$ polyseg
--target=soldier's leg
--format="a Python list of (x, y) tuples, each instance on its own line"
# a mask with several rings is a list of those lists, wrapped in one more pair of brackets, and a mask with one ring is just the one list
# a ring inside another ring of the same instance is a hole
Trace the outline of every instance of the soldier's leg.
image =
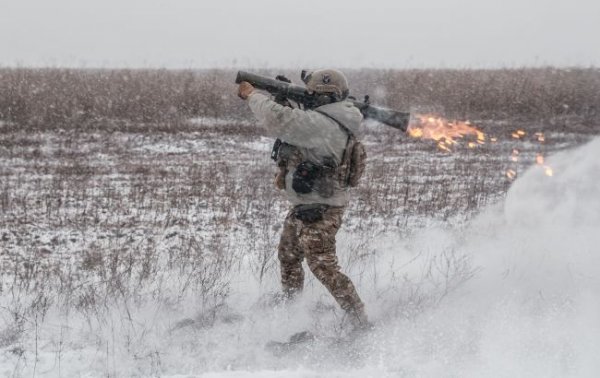
[(321, 221), (303, 225), (300, 235), (300, 244), (305, 253), (309, 267), (318, 280), (324, 285), (333, 296), (337, 302), (348, 314), (353, 325), (357, 327), (366, 326), (368, 322), (363, 303), (358, 295), (354, 286), (350, 279), (340, 271), (336, 254), (336, 243), (335, 236), (341, 225), (341, 220), (344, 208), (329, 208)]
[(303, 255), (302, 251), (299, 247), (298, 232), (298, 222), (291, 210), (286, 217), (278, 248), (278, 258), (280, 262), (281, 280), (283, 293), (291, 297), (297, 294), (302, 290), (304, 282), (304, 272), (302, 266)]

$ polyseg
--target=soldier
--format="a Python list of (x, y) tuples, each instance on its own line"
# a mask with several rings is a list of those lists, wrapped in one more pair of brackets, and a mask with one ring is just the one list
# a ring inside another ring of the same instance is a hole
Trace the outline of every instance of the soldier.
[(328, 290), (346, 313), (354, 329), (362, 329), (369, 326), (363, 303), (359, 297), (353, 284), (347, 276), (340, 272), (336, 251), (335, 236), (341, 225), (342, 217), (348, 202), (348, 186), (355, 186), (363, 171), (366, 156), (364, 148), (356, 138), (361, 127), (362, 115), (358, 109), (345, 100), (349, 92), (346, 78), (340, 71), (328, 69), (316, 71), (302, 78), (308, 91), (319, 98), (319, 104), (325, 104), (311, 109), (297, 109), (283, 105), (258, 92), (247, 82), (240, 83), (238, 94), (243, 99), (248, 99), (250, 108), (267, 133), (278, 139), (273, 151), (281, 170), (276, 179), (276, 186), (285, 191), (292, 207), (286, 218), (278, 249), (283, 293), (286, 298), (293, 298), (302, 290), (304, 281), (302, 262), (305, 257), (311, 271)]

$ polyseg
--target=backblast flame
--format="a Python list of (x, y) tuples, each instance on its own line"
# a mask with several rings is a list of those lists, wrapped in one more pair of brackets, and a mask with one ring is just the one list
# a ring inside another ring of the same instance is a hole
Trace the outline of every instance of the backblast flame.
[[(450, 121), (444, 118), (432, 115), (415, 115), (410, 121), (407, 133), (410, 137), (417, 138), (435, 140), (438, 148), (445, 152), (452, 152), (452, 146), (458, 144), (458, 140), (462, 139), (469, 136), (465, 141), (467, 147), (472, 149), (480, 145), (485, 144), (488, 138), (483, 132), (476, 127), (472, 126), (469, 121)], [(545, 174), (551, 177), (554, 173), (551, 167), (546, 164), (543, 153), (538, 153), (535, 159), (536, 163), (543, 169)], [(526, 141), (528, 133), (524, 130), (518, 129), (511, 133), (512, 138), (516, 140)], [(517, 164), (522, 160), (520, 150), (513, 147), (510, 159), (512, 162)], [(506, 177), (511, 181), (517, 178), (517, 171), (514, 169), (509, 169), (505, 171)], [(545, 141), (545, 135), (541, 132), (537, 132), (531, 135), (542, 145)], [(489, 140), (493, 143), (497, 143), (499, 138), (490, 136)]]
[(435, 140), (439, 149), (449, 152), (451, 151), (450, 147), (457, 143), (457, 139), (463, 138), (466, 136), (473, 136), (476, 142), (469, 142), (468, 147), (473, 148), (478, 144), (484, 144), (486, 140), (486, 136), (482, 131), (475, 127), (471, 126), (469, 121), (450, 121), (444, 118), (430, 115), (417, 115), (412, 119), (407, 131), (408, 135), (415, 138), (430, 139)]
[(542, 143), (545, 142), (545, 137), (543, 133), (541, 132), (536, 132), (535, 135), (538, 141), (538, 142)]
[(542, 154), (538, 154), (536, 157), (536, 164), (543, 167), (545, 175), (552, 177), (554, 173), (552, 168), (549, 166), (545, 164), (545, 159), (543, 155)]
[(544, 163), (544, 156), (540, 154), (539, 153), (536, 157), (536, 163), (539, 165), (543, 165)]

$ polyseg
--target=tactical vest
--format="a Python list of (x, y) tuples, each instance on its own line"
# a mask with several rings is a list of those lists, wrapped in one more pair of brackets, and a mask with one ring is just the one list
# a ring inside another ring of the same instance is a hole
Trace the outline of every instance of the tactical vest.
[(348, 139), (339, 165), (333, 157), (323, 157), (323, 161), (319, 164), (306, 160), (298, 147), (289, 144), (277, 139), (273, 147), (271, 156), (276, 162), (279, 169), (275, 179), (275, 186), (282, 191), (286, 188), (285, 180), (290, 166), (295, 167), (293, 178), (292, 187), (296, 193), (301, 194), (316, 192), (324, 198), (332, 197), (334, 190), (334, 182), (338, 182), (341, 188), (356, 187), (365, 170), (366, 162), (366, 151), (363, 144), (356, 138), (354, 134), (338, 121), (321, 112), (333, 120), (348, 134)]

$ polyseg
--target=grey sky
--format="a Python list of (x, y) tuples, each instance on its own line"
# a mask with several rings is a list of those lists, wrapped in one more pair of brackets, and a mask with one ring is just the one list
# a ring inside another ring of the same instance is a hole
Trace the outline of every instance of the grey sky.
[(600, 0), (553, 0), (419, 0), (403, 1), (381, 0), (319, 0), (288, 1), (265, 0), (0, 0), (0, 65), (42, 66), (133, 67), (212, 67), (216, 66), (267, 67), (331, 66), (346, 67), (487, 67), (533, 65), (600, 66)]

